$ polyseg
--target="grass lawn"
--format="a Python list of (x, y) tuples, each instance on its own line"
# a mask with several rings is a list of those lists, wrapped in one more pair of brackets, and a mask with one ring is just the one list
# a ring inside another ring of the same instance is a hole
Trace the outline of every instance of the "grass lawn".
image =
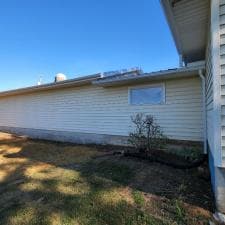
[(212, 209), (210, 182), (199, 177), (197, 170), (179, 170), (155, 163), (150, 163), (118, 156), (106, 155), (107, 149), (91, 146), (86, 146), (40, 141), (28, 140), (1, 133), (0, 138), (0, 224), (5, 225), (121, 225), (141, 225), (150, 224), (154, 225), (179, 224), (185, 225), (208, 224)]

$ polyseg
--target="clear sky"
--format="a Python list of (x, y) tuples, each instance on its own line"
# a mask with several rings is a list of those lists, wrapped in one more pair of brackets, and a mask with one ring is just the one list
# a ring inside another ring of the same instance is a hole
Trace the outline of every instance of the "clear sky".
[(139, 66), (146, 72), (176, 67), (178, 66), (178, 58), (175, 46), (160, 4), (159, 0), (33, 0), (10, 0), (8, 1), (1, 1), (0, 14), (0, 90), (12, 89), (32, 85), (36, 85), (40, 75), (42, 75), (44, 83), (52, 82), (56, 73), (64, 73), (70, 78), (106, 71), (115, 70)]

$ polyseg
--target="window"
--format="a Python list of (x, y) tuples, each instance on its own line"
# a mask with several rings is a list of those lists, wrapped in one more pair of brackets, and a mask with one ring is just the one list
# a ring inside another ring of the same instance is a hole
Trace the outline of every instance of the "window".
[(161, 104), (165, 102), (165, 96), (164, 85), (155, 85), (153, 86), (148, 86), (137, 88), (133, 88), (129, 89), (129, 103), (133, 105), (137, 105), (152, 104)]

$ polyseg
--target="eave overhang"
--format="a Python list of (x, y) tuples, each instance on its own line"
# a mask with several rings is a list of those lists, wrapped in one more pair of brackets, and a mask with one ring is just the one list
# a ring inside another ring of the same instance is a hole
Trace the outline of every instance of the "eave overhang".
[(182, 55), (184, 62), (187, 63), (193, 62), (205, 59), (205, 53), (206, 47), (209, 18), (210, 6), (210, 0), (161, 0), (162, 5), (170, 28), (177, 48), (178, 54)]

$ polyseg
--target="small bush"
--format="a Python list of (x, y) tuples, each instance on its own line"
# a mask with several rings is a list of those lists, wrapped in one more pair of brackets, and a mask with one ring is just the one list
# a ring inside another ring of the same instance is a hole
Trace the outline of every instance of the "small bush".
[(145, 152), (149, 152), (153, 149), (163, 148), (165, 146), (167, 138), (166, 137), (163, 133), (162, 129), (161, 128), (156, 122), (153, 116), (149, 115), (145, 115), (141, 113), (139, 113), (134, 116), (131, 117), (131, 121), (135, 126), (135, 130), (129, 134), (129, 137), (128, 142), (134, 147), (140, 151)]

